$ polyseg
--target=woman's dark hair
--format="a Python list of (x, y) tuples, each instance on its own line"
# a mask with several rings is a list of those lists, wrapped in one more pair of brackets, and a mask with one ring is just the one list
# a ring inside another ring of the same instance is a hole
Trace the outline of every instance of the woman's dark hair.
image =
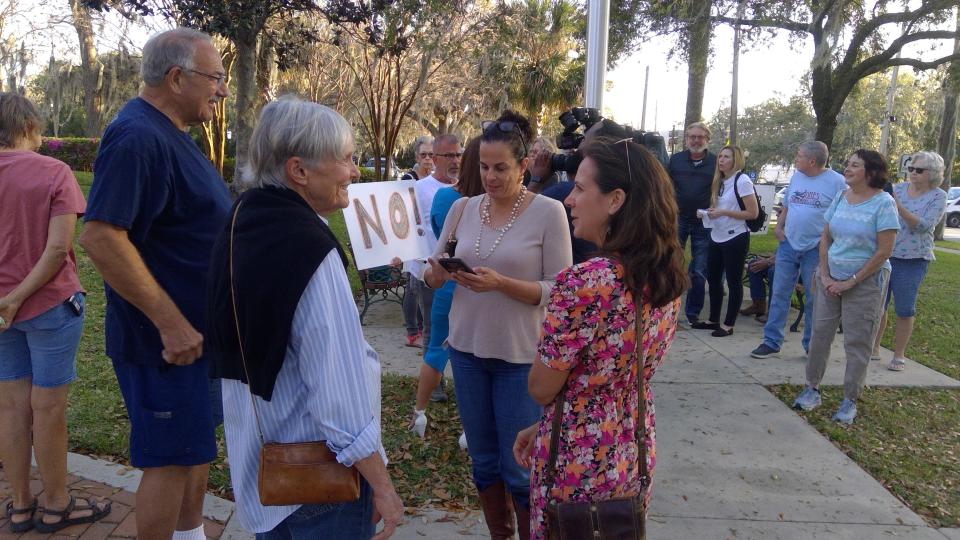
[(864, 163), (865, 175), (869, 186), (875, 189), (883, 189), (888, 181), (889, 174), (887, 162), (880, 153), (872, 150), (864, 149), (857, 149), (853, 155), (861, 159)]
[[(510, 148), (512, 154), (518, 162), (526, 157), (535, 138), (535, 134), (527, 118), (519, 113), (508, 109), (503, 111), (497, 119), (484, 129), (480, 137), (481, 141), (486, 143), (493, 142), (505, 142)], [(503, 129), (509, 123), (513, 123), (513, 129)]]
[(485, 193), (485, 190), (481, 181), (479, 157), (480, 137), (474, 137), (467, 144), (461, 157), (460, 170), (459, 176), (456, 188), (461, 195), (467, 197), (471, 197)]
[(646, 148), (629, 140), (617, 142), (606, 138), (595, 138), (583, 143), (577, 153), (583, 157), (592, 159), (598, 170), (596, 181), (601, 193), (609, 193), (619, 188), (624, 191), (626, 198), (618, 212), (611, 217), (608, 233), (600, 251), (618, 259), (624, 267), (625, 284), (635, 297), (645, 294), (653, 307), (661, 307), (679, 297), (688, 285), (688, 277), (683, 265), (683, 252), (679, 243), (677, 226), (678, 212), (673, 185), (662, 165)]

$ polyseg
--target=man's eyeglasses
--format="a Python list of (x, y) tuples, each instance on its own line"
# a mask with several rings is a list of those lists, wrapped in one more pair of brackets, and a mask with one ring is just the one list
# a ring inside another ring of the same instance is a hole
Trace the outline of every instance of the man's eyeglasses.
[(908, 172), (915, 172), (919, 174), (923, 174), (929, 168), (922, 168), (918, 167), (908, 166), (907, 168)]
[(511, 133), (516, 132), (519, 137), (521, 143), (524, 151), (524, 156), (528, 156), (528, 151), (524, 135), (516, 121), (504, 121), (488, 120), (481, 123), (482, 130), (485, 132), (494, 128), (503, 133)]
[(210, 74), (193, 69), (188, 69), (184, 70), (200, 75), (213, 81), (219, 86), (225, 82), (227, 75), (225, 74), (217, 74), (219, 75)]
[(455, 158), (459, 159), (463, 154), (462, 152), (453, 152), (449, 153), (446, 153), (434, 154), (434, 157)]

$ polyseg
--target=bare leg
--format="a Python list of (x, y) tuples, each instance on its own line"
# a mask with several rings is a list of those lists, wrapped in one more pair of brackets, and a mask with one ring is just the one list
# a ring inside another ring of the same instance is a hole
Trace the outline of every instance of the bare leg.
[[(31, 437), (30, 432), (32, 420), (31, 399), (31, 378), (27, 377), (17, 380), (0, 382), (0, 453), (7, 482), (10, 484), (11, 496), (15, 508), (27, 508), (32, 504), (33, 500), (29, 485)], [(18, 523), (31, 519), (29, 513), (11, 517), (13, 522)]]
[(192, 530), (202, 525), (202, 516), (203, 500), (206, 493), (208, 479), (209, 463), (192, 467), (191, 468), (185, 489), (177, 523), (176, 530), (185, 531)]
[(896, 321), (895, 336), (895, 357), (900, 358), (905, 358), (905, 350), (911, 336), (915, 318), (913, 317), (897, 317)]
[(179, 521), (185, 491), (190, 479), (190, 474), (193, 468), (184, 466), (145, 467), (136, 496), (137, 520), (137, 538), (144, 540), (170, 540)]
[(422, 363), (419, 374), (415, 406), (417, 410), (425, 410), (429, 402), (430, 396), (434, 389), (439, 385), (442, 378), (442, 373), (425, 363)]
[[(33, 387), (31, 397), (31, 402), (33, 414), (34, 450), (43, 485), (43, 493), (41, 497), (41, 506), (54, 510), (64, 509), (70, 503), (66, 485), (67, 467), (67, 428), (65, 415), (69, 385), (65, 384), (54, 388)], [(81, 509), (74, 513), (71, 517), (90, 515), (92, 511)], [(57, 516), (45, 517), (45, 521), (52, 523), (62, 519)]]

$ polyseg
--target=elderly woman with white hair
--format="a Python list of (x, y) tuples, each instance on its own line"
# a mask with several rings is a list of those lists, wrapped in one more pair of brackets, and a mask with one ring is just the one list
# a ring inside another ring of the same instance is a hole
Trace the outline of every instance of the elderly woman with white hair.
[[(225, 432), (233, 486), (241, 525), (262, 539), (297, 538), (388, 539), (402, 518), (403, 506), (389, 478), (381, 438), (379, 358), (364, 338), (346, 271), (347, 257), (328, 225), (326, 217), (348, 205), (347, 187), (360, 176), (353, 159), (354, 143), (351, 127), (341, 115), (326, 106), (286, 97), (265, 106), (249, 143), (249, 163), (243, 179), (252, 186), (234, 203), (230, 220), (215, 245), (211, 265), (208, 310), (212, 373), (222, 378)], [(282, 443), (324, 441), (339, 463), (359, 471), (361, 493), (356, 501), (328, 504), (264, 506), (258, 496), (258, 471), (261, 440)], [(375, 523), (382, 517), (386, 526), (375, 536)]]
[[(944, 213), (946, 205), (946, 193), (939, 188), (944, 178), (944, 160), (938, 153), (922, 151), (915, 153), (908, 167), (908, 181), (894, 185), (894, 193), (900, 225), (890, 262), (892, 268), (889, 280), (889, 286), (884, 305), (888, 306), (892, 295), (896, 317), (894, 355), (887, 368), (893, 371), (902, 371), (906, 366), (905, 351), (913, 330), (918, 293), (930, 261), (934, 260), (934, 231)], [(886, 310), (884, 310), (871, 359), (879, 361), (879, 345), (887, 322)]]

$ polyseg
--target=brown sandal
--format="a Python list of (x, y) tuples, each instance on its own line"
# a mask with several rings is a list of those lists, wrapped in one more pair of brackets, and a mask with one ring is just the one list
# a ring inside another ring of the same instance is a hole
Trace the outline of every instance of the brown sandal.
[[(5, 514), (9, 521), (9, 528), (12, 533), (21, 533), (26, 532), (34, 527), (33, 521), (35, 512), (38, 506), (36, 497), (31, 506), (26, 508), (15, 508), (12, 501), (8, 502), (6, 506)], [(12, 516), (17, 515), (23, 515), (29, 513), (30, 518), (24, 521), (18, 522), (13, 521)]]
[[(60, 511), (51, 510), (43, 507), (39, 507), (34, 517), (33, 525), (36, 531), (43, 533), (51, 533), (76, 524), (91, 523), (101, 519), (110, 513), (111, 509), (111, 501), (105, 501), (105, 507), (100, 509), (96, 502), (91, 498), (81, 498), (88, 506), (84, 508), (76, 508), (76, 498), (70, 494), (70, 500), (66, 507)], [(61, 519), (53, 523), (48, 523), (43, 521), (43, 515), (59, 516)], [(85, 511), (90, 510), (91, 514), (86, 516), (70, 518), (70, 514), (76, 511)]]

